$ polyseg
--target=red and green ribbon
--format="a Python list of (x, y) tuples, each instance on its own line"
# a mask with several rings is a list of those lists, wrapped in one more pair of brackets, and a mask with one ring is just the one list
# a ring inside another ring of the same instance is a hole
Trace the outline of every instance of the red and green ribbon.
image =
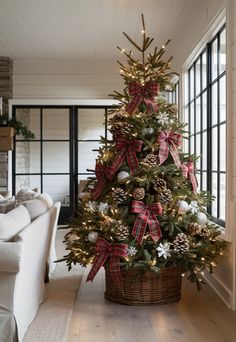
[(182, 135), (178, 133), (175, 133), (171, 131), (161, 131), (158, 137), (158, 142), (160, 145), (159, 151), (159, 155), (160, 165), (164, 163), (164, 161), (168, 158), (169, 152), (171, 153), (172, 157), (177, 168), (181, 168), (181, 163), (177, 149), (181, 144), (182, 140)]
[(128, 244), (117, 244), (119, 243), (111, 244), (102, 238), (98, 238), (95, 247), (96, 252), (96, 256), (93, 263), (93, 266), (88, 275), (86, 281), (92, 281), (101, 267), (103, 266), (109, 256), (109, 263), (111, 276), (113, 280), (117, 287), (123, 290), (123, 283), (121, 274), (120, 269), (120, 258), (125, 257), (127, 254)]
[(192, 161), (188, 161), (190, 162), (184, 163), (181, 166), (183, 176), (189, 179), (192, 185), (193, 192), (196, 193), (197, 191), (197, 185), (198, 187), (197, 181), (194, 170), (194, 163)]
[(111, 180), (112, 178), (113, 177), (111, 168), (101, 164), (102, 163), (97, 162), (96, 165), (95, 169), (95, 173), (97, 180), (95, 187), (92, 192), (91, 195), (92, 198), (96, 200), (100, 195), (102, 192), (107, 180)]
[(141, 152), (142, 147), (143, 143), (141, 140), (128, 140), (123, 137), (121, 137), (116, 139), (116, 148), (118, 152), (118, 153), (111, 167), (111, 171), (112, 175), (114, 175), (124, 162), (126, 158), (130, 169), (131, 174), (133, 175), (139, 165), (138, 159), (136, 153), (137, 152)]
[(150, 234), (155, 243), (156, 242), (160, 239), (162, 235), (159, 222), (156, 217), (156, 215), (161, 215), (163, 211), (163, 209), (160, 203), (158, 202), (151, 205), (147, 205), (141, 201), (139, 201), (133, 200), (131, 204), (131, 212), (134, 213), (138, 214), (135, 220), (132, 232), (132, 234), (140, 245), (142, 244), (142, 241), (148, 224), (149, 228)]
[(159, 89), (160, 88), (159, 84), (153, 81), (151, 81), (143, 85), (137, 82), (133, 82), (129, 83), (129, 94), (134, 97), (133, 98), (129, 104), (127, 105), (126, 110), (131, 115), (143, 100), (145, 104), (148, 112), (154, 111), (157, 112), (158, 108), (153, 97), (157, 95), (158, 95)]

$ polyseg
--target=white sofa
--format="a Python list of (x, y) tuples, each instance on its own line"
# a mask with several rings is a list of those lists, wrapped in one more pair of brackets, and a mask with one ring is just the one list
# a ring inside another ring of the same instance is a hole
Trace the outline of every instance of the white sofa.
[[(22, 342), (28, 327), (34, 318), (37, 312), (39, 304), (45, 299), (45, 272), (48, 272), (47, 276), (49, 277), (55, 268), (55, 262), (56, 258), (55, 249), (55, 239), (58, 217), (60, 209), (60, 202), (50, 205), (50, 203), (37, 202), (37, 198), (29, 201), (8, 213), (0, 215), (0, 341), (3, 342)], [(8, 232), (8, 227), (1, 226), (1, 220), (9, 219), (9, 226), (18, 213), (19, 222), (12, 226), (13, 231)], [(24, 227), (19, 227), (21, 222)], [(14, 232), (15, 226), (18, 233)], [(12, 235), (9, 239), (9, 234)]]

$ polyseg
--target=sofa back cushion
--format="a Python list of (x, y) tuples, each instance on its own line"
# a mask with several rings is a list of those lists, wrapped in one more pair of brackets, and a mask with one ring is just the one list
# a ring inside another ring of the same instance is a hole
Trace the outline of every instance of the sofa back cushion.
[(37, 217), (41, 215), (45, 212), (50, 208), (52, 207), (53, 203), (51, 196), (45, 193), (46, 194), (42, 194), (33, 199), (22, 203), (28, 211), (31, 219), (32, 220), (36, 219)]
[(7, 241), (11, 239), (15, 236), (26, 226), (31, 222), (29, 213), (28, 212), (24, 206), (20, 205), (6, 214), (0, 214), (0, 240)]

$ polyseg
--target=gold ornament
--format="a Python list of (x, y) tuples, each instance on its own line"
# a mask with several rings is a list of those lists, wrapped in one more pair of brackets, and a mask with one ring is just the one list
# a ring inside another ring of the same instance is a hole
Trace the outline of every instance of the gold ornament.
[(144, 199), (145, 195), (145, 189), (141, 187), (137, 188), (136, 188), (133, 193), (133, 198), (136, 200), (140, 200)]

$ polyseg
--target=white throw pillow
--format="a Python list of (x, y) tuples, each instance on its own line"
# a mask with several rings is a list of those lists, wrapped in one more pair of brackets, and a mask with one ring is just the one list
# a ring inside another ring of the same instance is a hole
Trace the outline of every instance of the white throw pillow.
[(37, 198), (24, 202), (20, 203), (23, 204), (28, 211), (28, 212), (30, 216), (31, 220), (33, 220), (48, 210), (49, 208), (48, 204), (43, 200), (37, 197)]
[(16, 201), (19, 203), (34, 199), (35, 198), (38, 196), (37, 192), (30, 190), (32, 189), (25, 188), (21, 188), (16, 195)]
[(41, 200), (45, 201), (45, 202), (48, 206), (48, 208), (51, 208), (53, 205), (53, 200), (51, 196), (47, 193), (43, 193), (39, 195), (38, 195), (37, 199), (41, 199)]
[(15, 236), (26, 226), (31, 223), (30, 217), (28, 212), (24, 206), (21, 205), (6, 214), (0, 214), (0, 240), (7, 241), (11, 239)]
[(5, 201), (6, 201), (6, 198), (0, 194), (0, 202)]

